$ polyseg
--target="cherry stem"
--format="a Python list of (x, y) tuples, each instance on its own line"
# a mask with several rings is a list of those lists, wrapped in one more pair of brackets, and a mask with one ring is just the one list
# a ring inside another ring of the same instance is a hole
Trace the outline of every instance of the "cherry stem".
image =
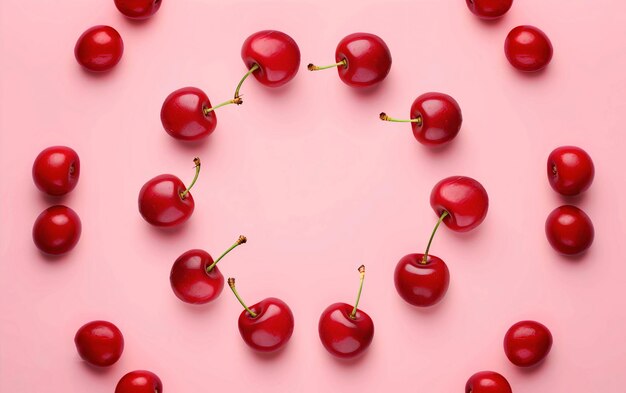
[(239, 101), (238, 105), (239, 105), (243, 102), (240, 97), (240, 90), (244, 82), (249, 76), (260, 68), (259, 64), (255, 63), (242, 78), (236, 88), (234, 95), (234, 99)]
[(185, 199), (196, 182), (199, 176), (201, 165), (200, 159), (197, 157), (194, 158), (195, 170), (195, 174), (193, 179), (189, 186), (181, 193), (180, 194), (181, 199)]
[(343, 60), (337, 63), (331, 65), (321, 66), (317, 66), (313, 64), (312, 63), (308, 64), (307, 69), (310, 71), (315, 71), (327, 69), (341, 66), (346, 67), (347, 63), (346, 59), (343, 59)]
[(384, 121), (395, 122), (407, 122), (416, 123), (419, 125), (423, 124), (422, 123), (422, 117), (420, 116), (416, 117), (418, 118), (410, 119), (398, 119), (390, 117), (384, 112), (379, 113), (379, 118)]
[(258, 315), (248, 308), (240, 296), (236, 289), (235, 284), (235, 278), (228, 278), (228, 282), (229, 286), (237, 299), (244, 308), (251, 316), (252, 318), (256, 318), (257, 316)]
[(247, 242), (247, 238), (245, 236), (241, 235), (238, 239), (233, 245), (220, 255), (220, 257), (215, 260), (211, 265), (207, 267), (206, 271), (208, 272), (212, 271), (219, 261), (231, 251), (238, 246)]
[(242, 99), (238, 97), (235, 98), (224, 102), (223, 102), (215, 106), (208, 108), (203, 108), (203, 114), (206, 116), (213, 111), (219, 108), (230, 104), (234, 104), (239, 105), (243, 103)]
[(444, 219), (444, 218), (448, 216), (449, 214), (445, 209), (439, 218), (431, 234), (430, 238), (428, 242), (427, 247), (421, 262), (422, 264), (426, 264), (428, 260), (428, 254), (435, 234), (438, 228)]
[(360, 284), (355, 304), (353, 309), (350, 315), (350, 318), (355, 319), (358, 308), (358, 306), (362, 292), (364, 282), (365, 274), (365, 267), (366, 266), (362, 265), (358, 268), (358, 270), (360, 274)]

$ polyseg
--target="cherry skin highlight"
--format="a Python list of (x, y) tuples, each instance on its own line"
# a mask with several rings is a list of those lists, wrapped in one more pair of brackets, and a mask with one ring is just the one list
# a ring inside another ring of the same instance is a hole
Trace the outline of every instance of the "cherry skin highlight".
[(98, 72), (108, 71), (118, 64), (121, 59), (123, 53), (124, 47), (122, 39), (119, 33), (112, 27), (103, 25), (99, 25), (90, 28), (81, 35), (76, 43), (74, 53), (79, 64), (89, 71)]
[(592, 159), (583, 149), (573, 146), (561, 146), (552, 151), (548, 157), (547, 168), (547, 173), (550, 184), (555, 191), (566, 196), (573, 196), (578, 195), (588, 189), (594, 180), (595, 170)]
[(33, 180), (38, 189), (49, 195), (56, 196), (61, 196), (67, 194), (75, 188), (78, 182), (80, 173), (80, 161), (76, 152), (71, 148), (64, 146), (53, 146), (45, 149), (36, 157), (32, 169), (32, 174)]
[(136, 370), (128, 373), (121, 378), (116, 386), (115, 393), (163, 393), (163, 386), (159, 377), (155, 374), (146, 370)]
[(241, 53), (241, 57), (247, 68), (252, 69), (256, 64), (259, 67), (253, 73), (254, 77), (262, 84), (268, 87), (279, 87), (287, 83), (294, 78), (298, 71), (300, 63), (300, 51), (296, 42), (288, 35), (282, 32), (274, 30), (265, 30), (254, 33), (245, 40), (242, 46)]
[(448, 290), (450, 279), (449, 269), (443, 260), (433, 255), (429, 255), (424, 260), (424, 254), (418, 253), (405, 255), (397, 264), (394, 273), (394, 284), (399, 295), (408, 303), (414, 306), (421, 307), (427, 307), (435, 305), (442, 300)]
[(549, 39), (545, 33), (534, 26), (523, 25), (513, 28), (506, 38), (504, 48), (506, 57), (513, 67), (521, 71), (528, 72), (536, 72), (546, 67), (552, 59), (553, 53), (553, 48)]
[(595, 232), (592, 221), (586, 213), (577, 207), (569, 205), (564, 205), (553, 210), (548, 217), (545, 224), (545, 228), (546, 236), (551, 246), (557, 251), (562, 254), (570, 256), (579, 255), (588, 249), (593, 243)]
[(82, 326), (77, 332), (74, 339), (77, 350), (81, 358), (90, 364), (101, 367), (107, 367), (112, 365), (118, 361), (122, 354), (124, 347), (124, 340), (121, 331), (112, 323), (105, 321), (92, 321)]
[(465, 387), (465, 393), (512, 393), (512, 389), (509, 383), (501, 374), (491, 371), (483, 371), (473, 374), (468, 380)]
[(487, 20), (491, 20), (499, 18), (506, 14), (511, 7), (514, 0), (466, 0), (466, 3), (471, 12), (480, 18)]
[(124, 15), (129, 18), (137, 20), (143, 20), (148, 18), (155, 14), (159, 9), (162, 3), (162, 0), (114, 0), (115, 4), (119, 11)]
[(71, 208), (61, 205), (57, 205), (44, 210), (37, 218), (34, 224), (32, 232), (33, 240), (38, 249), (44, 253), (52, 255), (59, 255), (64, 254), (72, 250), (79, 241), (82, 229), (80, 218)]
[(513, 325), (507, 332), (504, 339), (504, 347), (505, 353), (509, 360), (515, 365), (521, 367), (530, 367), (535, 365), (544, 360), (550, 351), (553, 341), (551, 333), (546, 326), (538, 322), (529, 320), (525, 321), (521, 321)]
[(483, 222), (486, 216), (489, 205), (489, 199), (486, 191), (482, 185), (477, 181), (471, 178), (463, 176), (454, 176), (443, 179), (435, 185), (431, 193), (430, 200), (431, 206), (437, 215), (441, 216), (444, 211), (449, 213), (443, 221), (446, 226), (454, 231), (461, 232), (469, 231), (475, 228)]
[(161, 121), (164, 128), (169, 135), (177, 139), (187, 141), (196, 141), (204, 138), (211, 134), (215, 129), (217, 124), (217, 118), (214, 111), (208, 111), (211, 107), (211, 102), (205, 93), (200, 89), (193, 87), (185, 87), (172, 92), (165, 100), (161, 109)]

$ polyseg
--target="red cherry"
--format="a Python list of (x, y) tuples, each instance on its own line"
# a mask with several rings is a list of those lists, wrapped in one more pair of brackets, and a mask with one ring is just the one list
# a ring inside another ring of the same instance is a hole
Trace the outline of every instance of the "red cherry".
[(143, 218), (149, 223), (155, 226), (164, 227), (170, 227), (182, 224), (187, 221), (193, 212), (195, 204), (190, 191), (197, 180), (200, 170), (201, 163), (198, 157), (194, 159), (196, 171), (194, 178), (190, 185), (187, 188), (178, 177), (168, 174), (159, 175), (146, 182), (140, 191), (138, 201), (139, 211)]
[(236, 247), (241, 244), (246, 243), (247, 240), (245, 236), (240, 236), (236, 243), (227, 250), (214, 262), (211, 256), (206, 251), (197, 249), (187, 251), (180, 256), (173, 264), (170, 275), (170, 280), (171, 286), (176, 296), (181, 300), (187, 303), (196, 304), (204, 304), (213, 300), (219, 296), (222, 291), (224, 284), (224, 277), (217, 267), (217, 263), (227, 254)]
[(92, 321), (82, 326), (77, 332), (75, 336), (75, 344), (80, 357), (87, 362), (95, 366), (106, 367), (110, 366), (118, 361), (122, 354), (124, 346), (124, 340), (121, 331), (112, 323), (105, 321)]
[(361, 264), (359, 271), (361, 277), (359, 290), (356, 301), (354, 306), (344, 303), (334, 303), (327, 307), (320, 316), (318, 327), (319, 334), (321, 341), (324, 346), (331, 354), (340, 358), (353, 358), (363, 353), (369, 346), (373, 340), (374, 330), (374, 325), (372, 320), (367, 313), (358, 309), (358, 305), (362, 290), (365, 272), (365, 267)]
[(550, 184), (555, 191), (563, 195), (570, 196), (577, 195), (588, 189), (593, 181), (595, 172), (594, 165), (592, 159), (583, 149), (573, 146), (562, 146), (552, 151), (548, 157), (547, 168), (548, 177)]
[(65, 195), (71, 191), (76, 187), (80, 173), (80, 161), (78, 155), (73, 149), (63, 146), (53, 146), (45, 149), (37, 156), (34, 162), (32, 170), (32, 174), (34, 182), (38, 189), (50, 195), (57, 196)]
[(385, 79), (391, 69), (392, 61), (390, 50), (384, 41), (379, 37), (373, 34), (365, 33), (354, 33), (347, 36), (340, 41), (335, 52), (335, 58), (336, 64), (319, 67), (312, 64), (307, 65), (310, 71), (314, 71), (337, 67), (340, 79), (349, 86), (354, 87), (367, 87), (375, 85)]
[(540, 70), (547, 66), (551, 60), (553, 55), (553, 50), (551, 42), (545, 33), (539, 29), (533, 26), (524, 25), (517, 27), (510, 31), (506, 38), (504, 48), (506, 57), (511, 64), (519, 70), (527, 72), (532, 72)]
[(156, 13), (159, 9), (161, 5), (162, 1), (160, 0), (114, 0), (115, 4), (119, 11), (127, 17), (132, 19), (141, 20), (146, 19), (150, 17)]
[(399, 295), (409, 304), (420, 307), (428, 307), (436, 304), (441, 301), (447, 291), (449, 285), (450, 277), (448, 268), (443, 260), (433, 255), (428, 255), (425, 259), (425, 255), (420, 253), (413, 253), (405, 256), (397, 263), (394, 274), (394, 284)]
[(121, 378), (116, 386), (115, 393), (163, 393), (163, 386), (159, 377), (155, 374), (149, 371), (143, 370), (137, 370), (128, 373)]
[(477, 181), (471, 178), (463, 176), (454, 176), (443, 179), (435, 185), (431, 193), (430, 200), (431, 207), (439, 217), (446, 211), (448, 214), (443, 221), (450, 229), (459, 232), (464, 232), (469, 231), (480, 225), (485, 218), (489, 207), (489, 201), (487, 193), (483, 186)]
[(595, 232), (593, 224), (589, 216), (580, 209), (574, 206), (568, 205), (564, 205), (553, 210), (548, 217), (545, 224), (545, 230), (547, 238), (551, 246), (557, 251), (563, 254), (572, 256), (580, 254), (587, 250), (593, 242)]
[(529, 367), (537, 364), (543, 360), (548, 354), (552, 346), (553, 340), (552, 336), (548, 328), (539, 322), (526, 320), (528, 321), (521, 321), (513, 325), (507, 332), (504, 339), (504, 346), (505, 354), (512, 363), (520, 367)]
[(511, 387), (507, 380), (500, 374), (492, 371), (482, 371), (471, 376), (467, 382), (465, 388), (465, 393), (512, 393)]
[(228, 283), (234, 294), (244, 308), (238, 319), (238, 325), (241, 336), (245, 343), (253, 349), (262, 352), (272, 352), (280, 349), (286, 345), (292, 335), (294, 327), (294, 318), (291, 310), (286, 303), (279, 299), (271, 297), (263, 300), (248, 308), (238, 293), (235, 287), (235, 278), (229, 278)]
[(470, 11), (482, 19), (490, 20), (499, 18), (503, 16), (512, 6), (513, 0), (466, 0), (467, 5)]
[(410, 122), (413, 130), (414, 137), (422, 144), (432, 146), (442, 145), (451, 141), (458, 133), (462, 124), (462, 114), (459, 106), (455, 99), (446, 94), (433, 92), (423, 94), (416, 98), (411, 107), (410, 119), (406, 120), (402, 119), (397, 119), (387, 116), (384, 112), (379, 115), (381, 120), (395, 122)]
[(124, 47), (122, 39), (119, 33), (113, 28), (109, 26), (100, 25), (89, 28), (79, 38), (75, 47), (75, 56), (79, 64), (90, 71), (99, 72), (110, 70), (119, 62), (122, 56)]
[(81, 234), (82, 227), (80, 219), (76, 212), (70, 208), (62, 205), (57, 205), (44, 210), (37, 218), (34, 224), (32, 232), (33, 241), (39, 250), (47, 254), (56, 255), (60, 255), (68, 252), (74, 248), (78, 242)]
[[(278, 87), (285, 84), (294, 78), (299, 68), (300, 62), (300, 51), (298, 46), (294, 40), (288, 35), (282, 32), (274, 30), (265, 30), (254, 33), (245, 40), (242, 46), (241, 53), (241, 57), (246, 66), (258, 81), (262, 84), (269, 87)], [(237, 92), (234, 97), (238, 97)]]

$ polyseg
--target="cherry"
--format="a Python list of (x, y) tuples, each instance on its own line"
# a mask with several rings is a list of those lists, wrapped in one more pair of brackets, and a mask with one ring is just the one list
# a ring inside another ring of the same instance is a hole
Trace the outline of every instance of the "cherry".
[(143, 370), (137, 370), (128, 373), (121, 378), (116, 386), (115, 393), (163, 393), (163, 386), (159, 377), (155, 374), (149, 371)]
[(159, 9), (161, 5), (162, 1), (160, 0), (114, 0), (115, 4), (119, 11), (127, 17), (132, 19), (141, 20), (146, 19), (150, 17), (156, 13)]
[(121, 59), (124, 47), (122, 39), (119, 33), (112, 27), (103, 25), (99, 25), (90, 28), (83, 33), (79, 38), (76, 44), (74, 52), (78, 63), (90, 71), (99, 72), (107, 71), (114, 67)]
[(522, 367), (529, 367), (537, 364), (543, 360), (548, 354), (552, 346), (553, 340), (552, 336), (547, 327), (540, 323), (535, 321), (526, 320), (517, 323), (510, 327), (505, 336), (504, 341), (504, 350), (506, 355), (511, 362), (517, 366)]
[(571, 256), (580, 254), (587, 250), (593, 242), (595, 233), (593, 223), (587, 214), (577, 207), (569, 205), (564, 205), (553, 210), (548, 217), (545, 224), (545, 228), (546, 236), (551, 246), (560, 253)]
[(365, 268), (362, 264), (358, 270), (360, 274), (360, 285), (356, 301), (354, 306), (344, 303), (336, 303), (332, 304), (325, 309), (321, 315), (318, 326), (319, 335), (322, 343), (328, 352), (340, 358), (353, 358), (363, 353), (369, 346), (373, 340), (374, 330), (374, 325), (372, 320), (368, 314), (363, 311), (358, 309), (358, 305), (361, 295), (365, 274)]
[(536, 27), (527, 25), (524, 25), (513, 28), (506, 37), (504, 48), (507, 59), (516, 69), (527, 72), (533, 72), (538, 71), (546, 67), (551, 60), (553, 55), (553, 50), (551, 42), (545, 33)]
[(240, 244), (244, 244), (247, 240), (245, 236), (240, 236), (237, 241), (228, 249), (214, 262), (212, 258), (206, 251), (198, 249), (189, 250), (176, 259), (172, 267), (170, 275), (170, 280), (171, 286), (176, 296), (181, 300), (187, 303), (196, 304), (204, 304), (213, 300), (219, 296), (222, 291), (224, 284), (224, 277), (217, 267), (217, 263), (226, 255)]
[(74, 339), (77, 350), (81, 358), (92, 365), (103, 367), (107, 367), (117, 362), (121, 356), (124, 348), (124, 340), (121, 331), (113, 324), (109, 322), (100, 320), (90, 322), (82, 326), (77, 332)]
[(32, 170), (33, 181), (39, 190), (53, 196), (59, 196), (67, 194), (76, 187), (80, 173), (80, 161), (76, 152), (72, 149), (65, 146), (53, 146), (45, 149), (37, 156), (34, 162)]
[(465, 387), (465, 393), (513, 393), (509, 383), (501, 374), (491, 371), (483, 371), (473, 374), (468, 380)]
[(235, 278), (229, 278), (228, 283), (235, 296), (244, 308), (238, 319), (238, 325), (241, 336), (245, 343), (253, 349), (262, 352), (272, 352), (280, 349), (286, 345), (292, 335), (294, 327), (294, 318), (291, 310), (286, 303), (279, 299), (271, 297), (263, 300), (248, 308), (235, 288)]
[(379, 37), (373, 34), (365, 33), (353, 33), (343, 38), (339, 43), (335, 52), (335, 64), (320, 67), (310, 63), (307, 68), (311, 71), (315, 71), (337, 67), (340, 79), (349, 86), (354, 87), (367, 87), (375, 85), (385, 79), (391, 69), (392, 61), (390, 50), (384, 41)]
[(568, 196), (574, 196), (579, 194), (588, 189), (593, 181), (595, 172), (594, 165), (592, 159), (583, 149), (573, 146), (561, 146), (552, 151), (548, 157), (547, 168), (548, 179), (553, 189), (560, 194)]
[(201, 164), (198, 157), (194, 158), (195, 170), (195, 175), (190, 185), (187, 188), (178, 177), (168, 174), (159, 175), (146, 182), (140, 191), (138, 201), (139, 211), (143, 218), (149, 223), (155, 226), (164, 227), (170, 227), (182, 224), (187, 221), (193, 212), (195, 204), (190, 191), (196, 182), (199, 176)]
[(299, 68), (300, 62), (300, 51), (298, 46), (294, 40), (288, 35), (282, 32), (274, 30), (264, 30), (255, 33), (250, 36), (244, 41), (241, 51), (241, 57), (246, 66), (249, 70), (240, 83), (235, 94), (235, 98), (239, 97), (238, 93), (242, 83), (248, 75), (253, 74), (256, 79), (262, 84), (269, 87), (278, 87), (285, 84), (294, 78)]
[(44, 210), (37, 218), (34, 224), (32, 232), (33, 241), (39, 250), (47, 254), (56, 255), (60, 255), (68, 252), (74, 248), (78, 242), (81, 234), (82, 227), (80, 219), (76, 212), (70, 208), (62, 205), (55, 205)]
[(463, 176), (452, 176), (442, 180), (435, 185), (430, 196), (430, 202), (431, 206), (437, 215), (441, 217), (444, 212), (448, 213), (443, 221), (446, 226), (451, 229), (458, 232), (465, 232), (473, 229), (483, 222), (486, 216), (489, 205), (489, 201), (487, 193), (483, 186), (477, 181), (471, 178)]
[(430, 92), (421, 95), (415, 99), (411, 107), (410, 114), (410, 119), (396, 119), (388, 116), (383, 111), (379, 116), (381, 120), (395, 122), (410, 122), (414, 136), (419, 142), (425, 145), (433, 146), (442, 145), (451, 141), (458, 133), (461, 127), (462, 121), (462, 115), (461, 110), (456, 100), (450, 96), (446, 94), (434, 92)]
[(513, 0), (466, 0), (466, 3), (470, 11), (482, 19), (491, 20), (499, 18), (503, 16), (512, 6)]

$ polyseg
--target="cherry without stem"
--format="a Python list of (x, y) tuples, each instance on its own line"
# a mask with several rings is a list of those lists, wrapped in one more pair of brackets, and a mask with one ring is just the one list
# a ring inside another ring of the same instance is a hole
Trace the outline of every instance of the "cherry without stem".
[(115, 393), (163, 393), (163, 385), (159, 377), (152, 372), (145, 370), (136, 370), (128, 373), (121, 378), (116, 386)]
[(480, 18), (487, 20), (491, 20), (499, 18), (506, 14), (511, 7), (514, 0), (466, 0), (466, 3), (471, 12)]
[(553, 150), (548, 157), (547, 168), (547, 174), (551, 187), (557, 192), (566, 196), (573, 196), (578, 195), (588, 189), (591, 185), (593, 181), (595, 173), (595, 168), (591, 157), (581, 148), (574, 146), (562, 146)]
[(62, 205), (55, 205), (43, 211), (37, 218), (33, 226), (32, 235), (33, 240), (38, 249), (44, 253), (51, 255), (59, 255), (64, 254), (72, 250), (79, 241), (82, 230), (82, 225), (79, 217), (73, 209)]
[(93, 365), (101, 367), (107, 367), (112, 365), (118, 361), (122, 354), (124, 347), (124, 340), (121, 332), (112, 322), (98, 320), (90, 322), (82, 326), (77, 332), (75, 336), (75, 344), (80, 357), (87, 362)]
[(504, 351), (509, 360), (515, 365), (521, 367), (531, 367), (543, 361), (550, 351), (553, 343), (553, 338), (551, 333), (546, 326), (538, 322), (530, 320), (521, 321), (511, 326), (505, 335), (504, 342)]
[(99, 25), (90, 28), (81, 35), (76, 43), (74, 53), (79, 64), (89, 71), (98, 72), (108, 71), (118, 64), (121, 59), (123, 53), (124, 47), (122, 39), (119, 33), (112, 27), (103, 25)]
[(529, 72), (536, 72), (546, 67), (551, 61), (553, 54), (553, 48), (549, 39), (545, 33), (536, 27), (527, 25), (524, 25), (513, 28), (505, 39), (504, 51), (507, 58), (511, 65), (520, 71)]
[(552, 211), (546, 220), (545, 227), (546, 236), (550, 244), (555, 250), (564, 255), (573, 256), (581, 254), (587, 250), (592, 245), (595, 234), (593, 223), (587, 214), (577, 207), (570, 205), (565, 205), (557, 208)]
[(512, 393), (512, 389), (508, 381), (499, 373), (491, 371), (481, 371), (471, 376), (468, 380), (465, 387), (465, 393)]
[(119, 11), (127, 17), (132, 19), (139, 20), (143, 20), (148, 18), (155, 14), (159, 9), (162, 3), (162, 0), (114, 0), (115, 4)]
[(39, 190), (53, 196), (61, 196), (67, 194), (75, 188), (78, 182), (80, 174), (80, 161), (76, 152), (71, 148), (64, 146), (53, 146), (45, 149), (37, 156), (33, 164), (32, 171), (33, 181)]

